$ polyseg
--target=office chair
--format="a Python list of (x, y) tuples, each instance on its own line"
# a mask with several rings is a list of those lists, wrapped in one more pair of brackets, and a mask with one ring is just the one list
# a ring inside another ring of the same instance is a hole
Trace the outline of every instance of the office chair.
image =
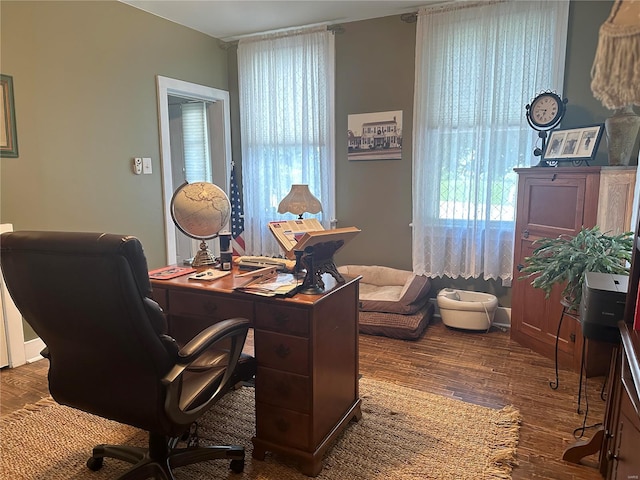
[(50, 393), (58, 403), (149, 431), (149, 448), (97, 444), (86, 465), (93, 471), (102, 467), (104, 457), (116, 458), (135, 465), (118, 479), (127, 480), (152, 478), (173, 480), (172, 468), (215, 459), (229, 459), (231, 470), (240, 473), (244, 467), (244, 447), (238, 446), (198, 447), (192, 426), (234, 383), (252, 378), (256, 368), (254, 358), (241, 353), (249, 325), (248, 320), (236, 318), (217, 323), (202, 331), (185, 345), (179, 345), (168, 334), (167, 320), (158, 304), (152, 300), (146, 260), (141, 243), (134, 237), (108, 234), (56, 232), (17, 232), (4, 233), (0, 238), (0, 262), (9, 292), (22, 315), (46, 344), (43, 354), (50, 362), (48, 376)]

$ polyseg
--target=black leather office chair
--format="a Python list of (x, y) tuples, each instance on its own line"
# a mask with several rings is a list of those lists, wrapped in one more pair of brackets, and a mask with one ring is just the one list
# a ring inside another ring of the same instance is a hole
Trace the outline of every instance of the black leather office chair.
[[(136, 464), (119, 479), (124, 480), (155, 478), (169, 480), (174, 478), (170, 469), (198, 462), (221, 458), (231, 459), (230, 468), (239, 473), (244, 467), (244, 448), (239, 446), (198, 447), (194, 438), (189, 436), (190, 427), (237, 381), (251, 378), (255, 370), (254, 359), (241, 353), (248, 329), (248, 319), (230, 319), (217, 323), (203, 331), (185, 345), (179, 345), (168, 334), (167, 320), (158, 304), (149, 298), (151, 291), (146, 260), (141, 244), (135, 237), (92, 233), (45, 232), (20, 232), (4, 233), (0, 238), (0, 261), (8, 289), (20, 312), (46, 344), (43, 355), (49, 359), (49, 386), (52, 397), (61, 404), (146, 430), (149, 434), (149, 448), (106, 445), (97, 445), (86, 464), (92, 471), (101, 468), (105, 456)], [(181, 440), (187, 440), (187, 446), (182, 446)]]

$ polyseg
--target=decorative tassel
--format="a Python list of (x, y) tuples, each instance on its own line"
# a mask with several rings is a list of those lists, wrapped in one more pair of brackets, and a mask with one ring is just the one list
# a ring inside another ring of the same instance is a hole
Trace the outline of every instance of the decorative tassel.
[(600, 27), (598, 44), (594, 61), (591, 72), (592, 81), (591, 86), (594, 97), (602, 102), (603, 106), (609, 109), (614, 110), (630, 105), (640, 105), (640, 23), (630, 24), (617, 24), (613, 21), (621, 6), (623, 0), (617, 0), (607, 21)]

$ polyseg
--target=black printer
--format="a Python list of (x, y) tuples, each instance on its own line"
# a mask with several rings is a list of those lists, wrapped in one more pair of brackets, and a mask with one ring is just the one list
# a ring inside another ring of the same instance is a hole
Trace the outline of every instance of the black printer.
[(628, 276), (608, 273), (586, 272), (582, 290), (582, 299), (580, 307), (580, 320), (584, 337), (589, 339), (613, 343), (619, 343), (620, 337), (617, 322), (623, 319), (628, 285)]

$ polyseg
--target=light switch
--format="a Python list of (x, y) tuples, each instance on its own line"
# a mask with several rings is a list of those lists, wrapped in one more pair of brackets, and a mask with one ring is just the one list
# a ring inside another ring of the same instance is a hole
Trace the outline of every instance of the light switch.
[(151, 158), (143, 158), (142, 161), (142, 168), (143, 174), (152, 174), (152, 167)]

